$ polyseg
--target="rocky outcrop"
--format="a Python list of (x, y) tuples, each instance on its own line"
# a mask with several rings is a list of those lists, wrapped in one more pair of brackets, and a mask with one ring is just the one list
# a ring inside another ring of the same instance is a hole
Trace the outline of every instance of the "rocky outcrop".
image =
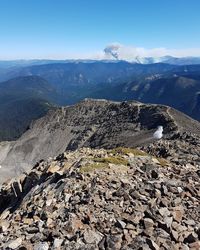
[(34, 164), (42, 159), (46, 159), (49, 157), (54, 157), (66, 150), (75, 150), (82, 147), (103, 148), (114, 148), (120, 146), (129, 147), (145, 145), (150, 143), (154, 129), (159, 125), (163, 125), (165, 138), (169, 138), (178, 132), (189, 132), (198, 135), (200, 134), (200, 123), (169, 107), (160, 105), (144, 104), (137, 102), (115, 102), (103, 100), (95, 100), (87, 99), (75, 105), (61, 108), (50, 112), (44, 117), (36, 121), (26, 133), (19, 139), (15, 142), (5, 143), (3, 147), (0, 143), (0, 163), (1, 167), (0, 183), (6, 178), (16, 176), (26, 170), (31, 168)]
[[(99, 249), (103, 250), (134, 249), (170, 249), (174, 250), (183, 249), (200, 249), (200, 216), (199, 212), (200, 194), (200, 187), (199, 183), (200, 171), (199, 161), (200, 157), (198, 140), (188, 135), (184, 137), (176, 134), (176, 140), (162, 140), (157, 143), (150, 144), (146, 149), (149, 153), (138, 149), (119, 147), (111, 150), (83, 148), (73, 151), (67, 151), (53, 159), (36, 164), (33, 169), (18, 178), (3, 184), (0, 193), (0, 249), (26, 249), (30, 250), (49, 249), (74, 249)], [(192, 150), (186, 150), (188, 144)]]

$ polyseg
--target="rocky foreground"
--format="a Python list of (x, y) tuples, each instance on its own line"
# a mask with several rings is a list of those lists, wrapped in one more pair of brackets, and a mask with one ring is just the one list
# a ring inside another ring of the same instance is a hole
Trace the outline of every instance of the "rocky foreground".
[(141, 150), (122, 147), (108, 150), (83, 148), (72, 151), (67, 151), (56, 158), (36, 164), (34, 168), (19, 178), (3, 184), (0, 194), (0, 249), (22, 249), (33, 250), (62, 249), (81, 250), (88, 249), (115, 250), (142, 249), (149, 250), (170, 249), (174, 250), (183, 249), (189, 249), (196, 250), (200, 249), (200, 174), (198, 142), (187, 136), (171, 142), (163, 141), (151, 145)]

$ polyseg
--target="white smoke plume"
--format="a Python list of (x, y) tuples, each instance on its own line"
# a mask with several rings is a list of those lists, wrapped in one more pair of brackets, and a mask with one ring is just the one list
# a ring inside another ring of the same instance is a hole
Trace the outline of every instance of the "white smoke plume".
[(122, 45), (117, 43), (113, 43), (113, 44), (106, 46), (104, 50), (105, 54), (105, 56), (109, 58), (111, 55), (111, 59), (113, 57), (118, 60), (119, 59), (119, 55), (120, 49), (122, 46)]
[(159, 48), (155, 48), (147, 49), (142, 47), (128, 46), (115, 42), (108, 45), (104, 48), (103, 52), (100, 52), (93, 57), (93, 59), (108, 59), (125, 60), (130, 61), (135, 60), (139, 60), (142, 58), (149, 58), (153, 57), (154, 58), (158, 58), (158, 59), (162, 57), (169, 56), (177, 57), (200, 56), (200, 48), (182, 49), (169, 49), (161, 47)]

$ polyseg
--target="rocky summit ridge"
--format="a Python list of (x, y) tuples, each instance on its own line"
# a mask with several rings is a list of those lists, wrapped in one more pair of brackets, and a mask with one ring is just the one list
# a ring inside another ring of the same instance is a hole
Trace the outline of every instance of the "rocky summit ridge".
[[(27, 154), (44, 152), (47, 141), (51, 139), (52, 149), (56, 143), (61, 148), (50, 152), (58, 155), (39, 160), (30, 168), (24, 169), (20, 175), (3, 182), (0, 188), (0, 249), (5, 250), (15, 249), (22, 250), (83, 250), (129, 250), (134, 249), (143, 250), (196, 250), (200, 249), (200, 142), (199, 123), (177, 111), (166, 106), (154, 105), (131, 102), (118, 103), (101, 100), (87, 100), (77, 105), (60, 109), (49, 114), (35, 123), (20, 140), (12, 143), (12, 147), (22, 154), (23, 142), (26, 146)], [(161, 140), (153, 141), (150, 136), (158, 124), (164, 126), (164, 135)], [(4, 152), (11, 153), (9, 144), (5, 142), (1, 145)], [(39, 142), (43, 144), (35, 151), (30, 150)], [(65, 141), (70, 134), (70, 139)]]
[(45, 116), (32, 124), (27, 132), (23, 134), (21, 138), (13, 142), (0, 142), (0, 163), (1, 167), (0, 184), (7, 178), (16, 176), (29, 169), (37, 162), (43, 159), (48, 159), (48, 157), (54, 157), (66, 150), (75, 150), (82, 147), (101, 148), (113, 148), (121, 146), (126, 147), (134, 147), (144, 145), (150, 142), (154, 130), (161, 124), (164, 128), (164, 137), (169, 138), (177, 133), (190, 133), (200, 136), (200, 123), (192, 119), (180, 112), (170, 107), (161, 105), (145, 104), (138, 102), (117, 102), (102, 100), (87, 99), (75, 105), (59, 108), (50, 112)]

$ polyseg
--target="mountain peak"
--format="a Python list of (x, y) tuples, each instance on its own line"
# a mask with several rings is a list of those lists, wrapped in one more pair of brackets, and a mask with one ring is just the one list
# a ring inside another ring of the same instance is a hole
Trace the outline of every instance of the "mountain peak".
[(169, 107), (161, 105), (146, 104), (135, 102), (116, 102), (100, 100), (87, 99), (75, 105), (60, 108), (50, 111), (47, 115), (33, 123), (30, 129), (14, 142), (8, 142), (6, 146), (0, 144), (0, 165), (2, 165), (1, 174), (1, 181), (8, 177), (16, 176), (16, 172), (11, 171), (15, 169), (18, 173), (23, 172), (18, 168), (19, 164), (23, 170), (30, 169), (33, 164), (42, 159), (47, 159), (67, 150), (74, 150), (82, 147), (103, 148), (113, 148), (121, 146), (128, 147), (142, 146), (151, 143), (153, 136), (153, 132), (159, 125), (164, 127), (164, 138), (169, 138), (176, 133), (191, 133), (200, 134), (200, 123)]

